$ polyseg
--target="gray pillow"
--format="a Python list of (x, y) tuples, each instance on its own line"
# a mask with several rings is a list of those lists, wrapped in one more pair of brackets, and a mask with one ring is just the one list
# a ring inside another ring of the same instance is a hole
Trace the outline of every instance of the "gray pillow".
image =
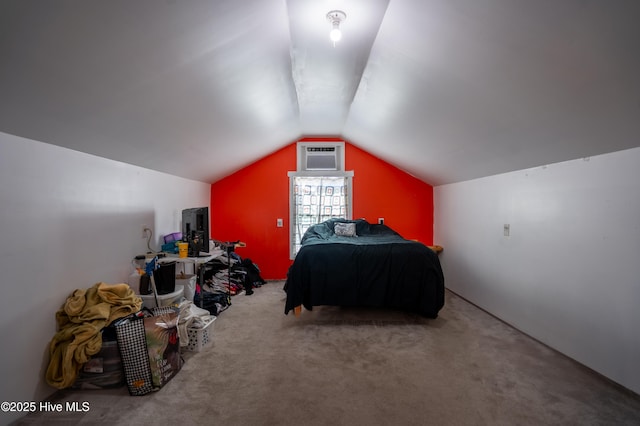
[(340, 236), (354, 237), (358, 235), (356, 235), (356, 223), (351, 223), (337, 222), (334, 226), (334, 231), (335, 235)]

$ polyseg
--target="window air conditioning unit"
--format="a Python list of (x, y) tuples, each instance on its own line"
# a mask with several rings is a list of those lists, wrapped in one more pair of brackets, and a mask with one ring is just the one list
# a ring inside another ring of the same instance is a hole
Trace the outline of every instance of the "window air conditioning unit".
[(344, 142), (298, 142), (298, 171), (344, 171)]

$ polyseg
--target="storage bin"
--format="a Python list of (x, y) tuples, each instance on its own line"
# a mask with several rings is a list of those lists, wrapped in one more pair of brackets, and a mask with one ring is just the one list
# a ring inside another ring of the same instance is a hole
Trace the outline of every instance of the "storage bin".
[(153, 275), (155, 283), (157, 293), (160, 295), (164, 295), (172, 293), (176, 291), (175, 275), (176, 265), (176, 261), (172, 262), (166, 262), (158, 263), (158, 268), (153, 271)]
[(164, 236), (164, 243), (169, 243), (174, 242), (181, 241), (183, 236), (182, 232), (175, 232)]
[(143, 306), (149, 308), (160, 307), (164, 307), (169, 306), (180, 301), (184, 294), (184, 287), (181, 285), (176, 285), (174, 292), (166, 294), (160, 294), (157, 296), (158, 304), (157, 306), (155, 297), (153, 293), (148, 295), (139, 295), (143, 302)]
[(116, 332), (114, 327), (105, 327), (102, 332), (102, 346), (100, 351), (95, 355), (90, 358), (88, 362), (84, 364), (78, 373), (77, 379), (72, 386), (73, 389), (103, 389), (120, 387), (125, 385), (125, 379), (123, 367), (116, 338)]
[(189, 343), (184, 349), (194, 352), (200, 352), (209, 342), (213, 340), (213, 329), (214, 323), (217, 317), (211, 317), (205, 324), (204, 328), (187, 328), (188, 335), (189, 339)]

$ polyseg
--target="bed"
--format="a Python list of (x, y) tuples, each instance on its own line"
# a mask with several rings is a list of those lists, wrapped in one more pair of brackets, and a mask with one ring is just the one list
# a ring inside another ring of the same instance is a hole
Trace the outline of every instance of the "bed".
[(308, 228), (301, 241), (301, 247), (289, 269), (284, 288), (286, 293), (285, 314), (293, 310), (297, 313), (300, 305), (311, 311), (314, 306), (359, 306), (392, 308), (416, 313), (429, 318), (436, 318), (444, 303), (444, 279), (438, 256), (434, 250), (419, 242), (408, 240), (386, 225), (369, 223), (365, 220), (331, 219)]

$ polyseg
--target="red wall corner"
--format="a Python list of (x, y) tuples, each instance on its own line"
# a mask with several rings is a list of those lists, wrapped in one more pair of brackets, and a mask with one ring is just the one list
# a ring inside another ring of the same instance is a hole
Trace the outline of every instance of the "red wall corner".
[(433, 240), (433, 187), (390, 164), (348, 143), (346, 151), (345, 164), (346, 170), (354, 170), (353, 187), (353, 218), (364, 218), (371, 223), (377, 223), (378, 218), (384, 218), (386, 224), (408, 239), (415, 239), (432, 246)]

